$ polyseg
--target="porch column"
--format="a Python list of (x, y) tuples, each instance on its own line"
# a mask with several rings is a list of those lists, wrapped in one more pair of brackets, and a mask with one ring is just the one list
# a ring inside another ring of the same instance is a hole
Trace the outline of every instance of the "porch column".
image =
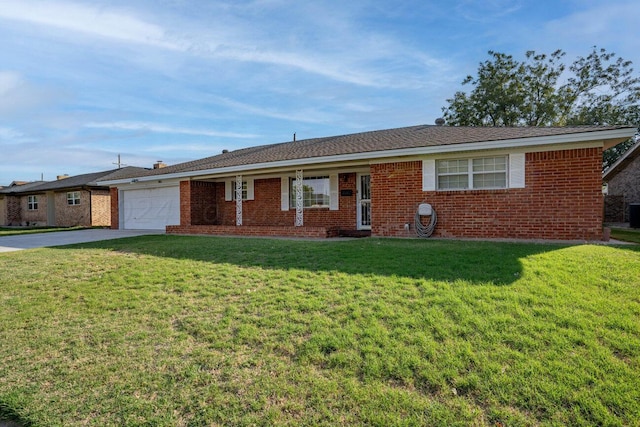
[(304, 207), (303, 192), (303, 170), (299, 169), (301, 170), (296, 170), (295, 189), (295, 204), (296, 208), (295, 225), (296, 227), (303, 226), (304, 223), (303, 218)]
[(242, 194), (243, 186), (242, 175), (237, 175), (236, 178), (235, 185), (236, 207), (236, 226), (241, 226), (243, 217), (242, 210)]
[(185, 181), (180, 181), (179, 187), (180, 195), (180, 226), (188, 226), (192, 225), (191, 220), (191, 180)]

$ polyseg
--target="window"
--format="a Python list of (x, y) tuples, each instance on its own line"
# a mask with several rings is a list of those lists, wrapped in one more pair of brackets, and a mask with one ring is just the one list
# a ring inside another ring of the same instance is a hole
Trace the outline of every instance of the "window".
[(27, 199), (28, 205), (28, 210), (37, 210), (38, 208), (38, 201), (37, 196), (33, 195), (32, 196), (28, 196), (28, 201)]
[(468, 188), (468, 160), (443, 160), (438, 162), (437, 168), (438, 172), (438, 189), (464, 189)]
[[(247, 194), (248, 196), (247, 190), (248, 188), (247, 181), (243, 181), (242, 184), (242, 200), (247, 200)], [(237, 200), (236, 194), (236, 182), (232, 180), (232, 200)]]
[[(330, 188), (330, 180), (328, 176), (324, 176), (322, 177), (305, 177), (302, 182), (303, 184), (303, 206), (306, 208), (321, 208), (330, 207), (330, 201), (331, 197)], [(296, 196), (295, 179), (290, 179), (290, 206), (295, 209), (296, 203)]]
[(422, 160), (422, 191), (478, 189), (514, 189), (526, 187), (526, 154), (522, 152), (516, 152), (506, 155), (480, 158), (464, 159), (450, 159), (437, 160), (433, 158), (426, 158)]
[(68, 192), (67, 195), (67, 204), (70, 205), (79, 205), (80, 203), (80, 192), (76, 191), (74, 192)]
[[(254, 200), (254, 179), (249, 177), (247, 179), (242, 181), (242, 200)], [(224, 181), (225, 187), (225, 201), (236, 201), (236, 179), (229, 179)]]
[(436, 168), (437, 172), (437, 188), (440, 190), (459, 189), (488, 189), (507, 188), (507, 156), (494, 157), (467, 159), (441, 160), (437, 162)]

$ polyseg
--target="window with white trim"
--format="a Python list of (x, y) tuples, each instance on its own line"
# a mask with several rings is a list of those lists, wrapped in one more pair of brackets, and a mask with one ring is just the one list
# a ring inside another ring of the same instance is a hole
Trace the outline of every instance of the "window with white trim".
[[(242, 185), (242, 200), (254, 200), (254, 178), (247, 178), (246, 181), (243, 178)], [(227, 180), (224, 182), (225, 186), (225, 201), (236, 201), (236, 182), (235, 178), (234, 180)]]
[(495, 157), (437, 160), (436, 165), (437, 190), (486, 189), (500, 189), (507, 188), (507, 156), (495, 156)]
[(38, 208), (38, 199), (36, 195), (29, 195), (27, 199), (28, 210), (37, 210)]
[(75, 191), (73, 192), (68, 192), (67, 195), (67, 204), (70, 205), (79, 205), (80, 203), (80, 193), (79, 191)]
[[(243, 181), (242, 184), (242, 200), (247, 200), (248, 194), (248, 186), (247, 181)], [(237, 200), (236, 185), (236, 181), (232, 181), (232, 185), (233, 189), (232, 194), (232, 200)]]
[[(329, 176), (323, 176), (319, 177), (305, 177), (302, 182), (303, 186), (303, 206), (306, 208), (329, 208), (331, 199), (330, 182)], [(289, 193), (290, 199), (290, 206), (294, 208), (296, 205), (296, 199), (295, 178), (290, 178), (290, 189)]]

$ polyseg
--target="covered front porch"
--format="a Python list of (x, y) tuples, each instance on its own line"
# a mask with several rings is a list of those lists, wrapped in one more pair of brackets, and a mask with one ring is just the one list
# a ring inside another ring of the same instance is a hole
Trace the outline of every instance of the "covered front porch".
[(334, 169), (304, 173), (300, 170), (270, 175), (239, 175), (231, 177), (200, 179), (180, 182), (180, 225), (167, 225), (166, 232), (170, 234), (188, 234), (325, 238), (344, 236), (362, 237), (371, 235), (370, 218), (370, 180), (368, 170), (343, 172)]

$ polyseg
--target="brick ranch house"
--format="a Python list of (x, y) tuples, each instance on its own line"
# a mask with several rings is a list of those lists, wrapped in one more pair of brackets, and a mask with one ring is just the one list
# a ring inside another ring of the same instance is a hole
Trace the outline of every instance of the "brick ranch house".
[(609, 168), (603, 173), (603, 181), (607, 186), (607, 195), (605, 198), (605, 222), (629, 222), (629, 205), (632, 204), (640, 203), (640, 139), (638, 139), (634, 145), (619, 159)]
[[(635, 127), (617, 126), (599, 127), (525, 128), (455, 127), (422, 125), (417, 126), (287, 142), (241, 149), (206, 158), (99, 183), (111, 187), (112, 229), (156, 228), (180, 234), (264, 235), (325, 237), (363, 233), (379, 236), (409, 237), (416, 235), (415, 215), (420, 204), (429, 203), (438, 215), (434, 236), (484, 238), (526, 238), (598, 240), (602, 238), (603, 204), (601, 167), (603, 150), (626, 140), (636, 132)], [(430, 217), (418, 217), (425, 225)]]
[(105, 226), (111, 226), (110, 197), (109, 187), (96, 184), (97, 179), (114, 178), (146, 170), (141, 168), (130, 167), (126, 168), (74, 176), (60, 175), (56, 181), (42, 181), (10, 186), (0, 189), (0, 225), (19, 226)]

